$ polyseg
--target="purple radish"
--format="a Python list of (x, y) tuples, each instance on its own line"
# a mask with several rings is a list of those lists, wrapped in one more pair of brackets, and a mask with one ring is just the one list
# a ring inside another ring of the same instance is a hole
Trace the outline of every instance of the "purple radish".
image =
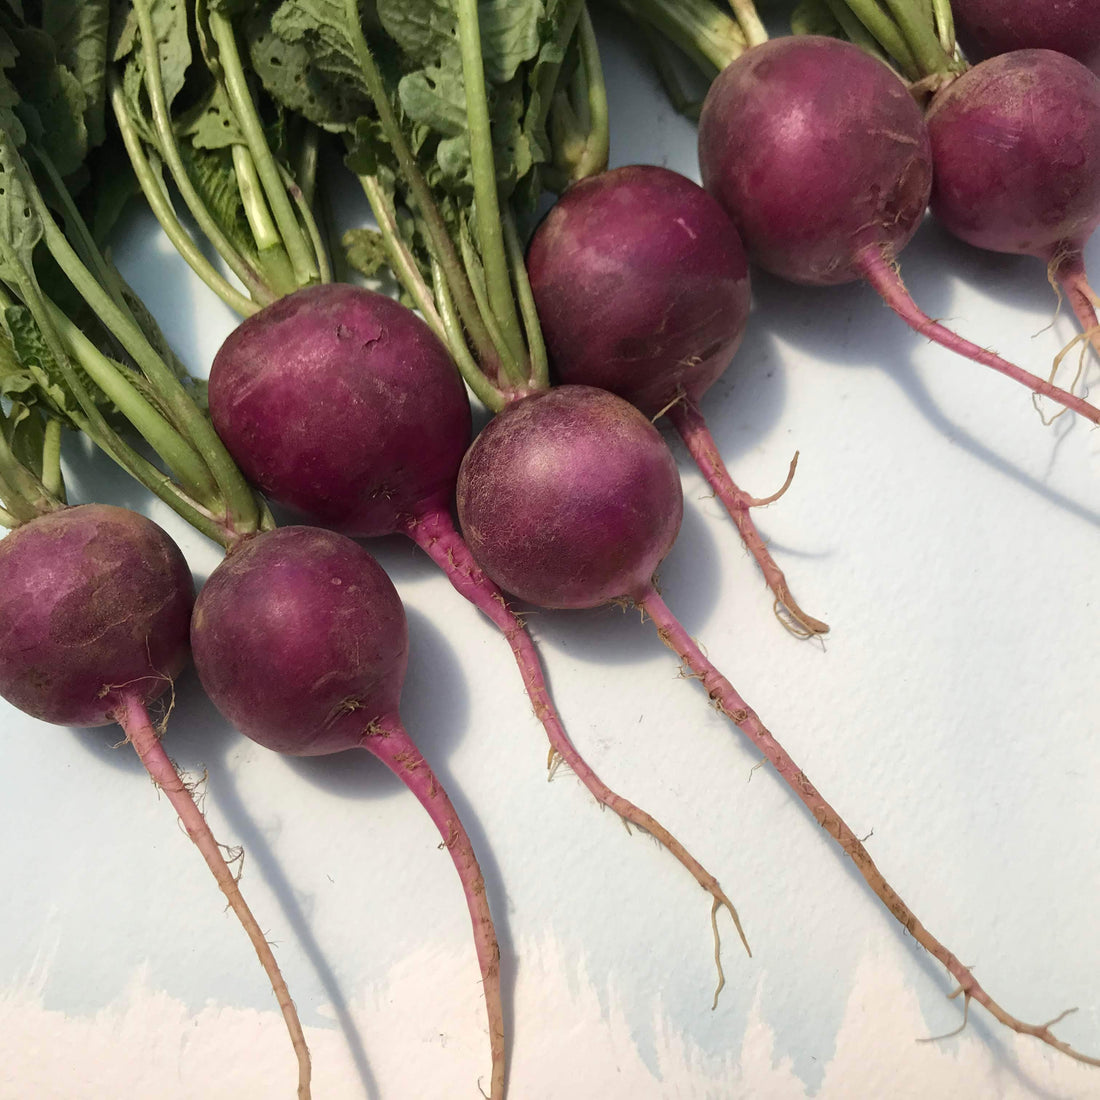
[(288, 991), (266, 937), (250, 911), (210, 829), (152, 727), (147, 707), (167, 690), (186, 665), (193, 596), (192, 578), (181, 551), (162, 529), (137, 513), (111, 506), (83, 505), (46, 513), (15, 529), (0, 542), (0, 693), (16, 707), (45, 722), (88, 728), (118, 722), (154, 782), (169, 800), (251, 940), (280, 1005), (299, 1060), (299, 1100), (309, 1097), (310, 1062), (304, 1035)]
[(773, 40), (750, 50), (725, 68), (710, 87), (699, 121), (699, 152), (703, 183), (731, 215), (752, 261), (791, 282), (829, 286), (864, 278), (911, 328), (949, 349), (988, 366), (1095, 422), (1100, 422), (1100, 409), (971, 343), (926, 316), (911, 299), (894, 267), (897, 255), (920, 225), (932, 186), (932, 148), (922, 114), (905, 87), (887, 67), (852, 44), (825, 37), (801, 36)]
[(408, 656), (407, 624), (401, 600), (387, 575), (369, 553), (346, 536), (317, 528), (287, 527), (242, 540), (216, 569), (199, 594), (192, 622), (191, 643), (198, 674), (212, 702), (241, 732), (263, 746), (290, 755), (322, 755), (360, 747), (372, 753), (404, 783), (432, 818), (458, 871), (470, 914), (487, 1010), (492, 1058), (491, 1098), (504, 1097), (505, 1056), (498, 945), (481, 872), (471, 842), (447, 794), (402, 725), (398, 707)]
[(1045, 0), (1040, 4), (1032, 0), (952, 0), (951, 9), (959, 43), (970, 60), (977, 62), (997, 55), (1024, 49), (1049, 49), (1068, 55), (1088, 66), (1100, 75), (1100, 7), (1095, 0)]
[(1032, 255), (1046, 262), (1051, 278), (1062, 286), (1082, 327), (1100, 352), (1100, 324), (1096, 315), (1097, 297), (1089, 285), (1081, 253), (1086, 241), (1100, 222), (1100, 78), (1072, 58), (1050, 50), (1028, 49), (995, 57), (969, 70), (936, 95), (926, 113), (936, 173), (931, 203), (934, 216), (953, 234), (966, 242), (992, 251)]
[(1079, 1060), (1100, 1065), (1055, 1038), (1047, 1025), (1028, 1025), (1007, 1014), (978, 983), (971, 972), (926, 929), (879, 872), (864, 846), (683, 628), (653, 587), (653, 573), (675, 541), (682, 513), (682, 494), (675, 461), (656, 429), (638, 409), (606, 391), (584, 386), (564, 386), (513, 402), (481, 432), (464, 459), (457, 486), (459, 519), (474, 556), (494, 581), (521, 598), (547, 608), (582, 608), (630, 600), (653, 621), (660, 638), (702, 683), (716, 706), (745, 733), (823, 828), (833, 837), (895, 919), (950, 972), (967, 1004), (974, 999), (1015, 1032), (1032, 1035)]
[(226, 340), (212, 364), (209, 392), (211, 414), (219, 434), (247, 477), (269, 497), (318, 522), (352, 536), (407, 535), (446, 573), (452, 584), (506, 635), (536, 714), (544, 726), (554, 754), (561, 757), (597, 800), (665, 845), (712, 898), (712, 926), (717, 943), (717, 910), (727, 908), (744, 943), (737, 913), (715, 878), (653, 817), (610, 789), (584, 760), (570, 740), (553, 705), (535, 646), (498, 589), (475, 563), (451, 519), (450, 507), (459, 465), (471, 438), (471, 414), (465, 387), (445, 348), (413, 312), (384, 295), (347, 285), (334, 284), (297, 291), (246, 320)]
[(828, 626), (801, 610), (751, 518), (750, 508), (761, 503), (735, 486), (699, 408), (700, 399), (725, 370), (741, 342), (750, 303), (748, 267), (738, 233), (723, 209), (706, 191), (682, 175), (660, 166), (625, 166), (582, 181), (566, 191), (536, 230), (527, 249), (526, 265), (552, 367), (561, 382), (597, 386), (625, 398), (651, 418), (666, 414), (733, 520), (777, 600), (804, 633), (827, 633)]

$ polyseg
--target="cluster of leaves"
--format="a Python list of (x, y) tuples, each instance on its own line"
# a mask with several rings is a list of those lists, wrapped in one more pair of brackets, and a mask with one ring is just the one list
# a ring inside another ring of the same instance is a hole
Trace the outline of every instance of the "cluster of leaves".
[[(150, 56), (144, 45), (134, 3), (117, 5), (112, 36), (111, 59), (120, 75), (123, 102), (133, 128), (153, 156), (156, 171), (171, 160), (161, 122), (168, 128), (185, 172), (202, 205), (237, 253), (256, 269), (263, 270), (262, 256), (246, 214), (244, 195), (247, 187), (238, 177), (232, 150), (248, 147), (244, 124), (235, 110), (226, 87), (223, 63), (237, 67), (238, 58), (223, 59), (209, 24), (212, 16), (235, 19), (252, 6), (235, 0), (141, 0), (153, 29), (156, 72), (150, 73)], [(294, 125), (281, 103), (265, 96), (258, 80), (249, 83), (249, 93), (268, 149), (289, 174), (300, 150), (305, 125)], [(159, 89), (160, 102), (155, 102), (149, 90), (153, 82)]]
[[(272, 96), (325, 129), (341, 135), (347, 146), (347, 165), (358, 176), (375, 176), (399, 203), (405, 200), (393, 150), (378, 119), (357, 49), (355, 19), (363, 31), (408, 144), (440, 210), (456, 235), (470, 208), (473, 191), (468, 114), (455, 6), (450, 0), (374, 0), (356, 5), (355, 0), (268, 0), (257, 5), (242, 23), (254, 69)], [(548, 121), (552, 95), (579, 5), (573, 0), (480, 0), (478, 13), (497, 182), (501, 197), (531, 208), (543, 186), (541, 170), (553, 160)], [(348, 259), (361, 270), (377, 269), (385, 252), (366, 232), (355, 233)], [(422, 259), (426, 254), (411, 217), (398, 218), (403, 235)]]

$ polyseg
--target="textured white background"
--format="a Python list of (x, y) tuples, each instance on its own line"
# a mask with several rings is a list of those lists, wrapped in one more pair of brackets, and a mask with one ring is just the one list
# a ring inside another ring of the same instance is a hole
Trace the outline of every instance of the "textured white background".
[[(794, 640), (772, 618), (770, 597), (727, 521), (680, 450), (687, 506), (682, 537), (660, 573), (664, 596), (854, 829), (925, 924), (965, 961), (1007, 1009), (1034, 1021), (1080, 1006), (1058, 1029), (1067, 1041), (1100, 1054), (1100, 985), (1096, 611), (1100, 604), (1100, 435), (1068, 416), (1046, 429), (1023, 390), (912, 335), (863, 287), (799, 290), (759, 276), (748, 337), (704, 409), (736, 479), (755, 494), (772, 492), (796, 447), (803, 456), (792, 490), (758, 519), (803, 605), (834, 627), (825, 644)], [(918, 1044), (959, 1024), (949, 978), (901, 932), (809, 817), (677, 668), (650, 629), (618, 610), (535, 615), (531, 621), (569, 730), (610, 784), (659, 816), (718, 876), (739, 906), (755, 955), (745, 959), (728, 927), (724, 955), (729, 984), (715, 1013), (707, 899), (670, 857), (599, 810), (568, 773), (546, 784), (544, 737), (528, 709), (505, 645), (410, 545), (386, 539), (372, 546), (407, 601), (413, 654), (403, 705), (406, 723), (451, 792), (480, 852), (503, 946), (512, 1095), (523, 1100), (622, 1098), (1087, 1097), (1100, 1095), (1100, 1075), (1008, 1035), (977, 1008), (963, 1036)], [(116, 732), (44, 727), (1, 705), (0, 1097), (266, 1099), (293, 1095), (291, 1050), (258, 966), (204, 867)], [(242, 739), (220, 720), (189, 675), (180, 681), (166, 745), (184, 769), (207, 773), (205, 807), (218, 838), (247, 848), (243, 886), (279, 956), (310, 1036), (318, 1100), (472, 1097), (488, 1069), (487, 1039), (465, 909), (450, 863), (414, 799), (366, 755), (286, 761)], [(927, 224), (901, 258), (907, 285), (929, 312), (1041, 373), (1075, 330), (1035, 261), (978, 254)], [(202, 372), (233, 322), (141, 216), (130, 219), (117, 254), (193, 371)], [(670, 110), (629, 47), (607, 42), (614, 163), (660, 162), (696, 177), (693, 128)], [(70, 477), (71, 496), (136, 505), (166, 523), (203, 579), (218, 553), (94, 456)]]

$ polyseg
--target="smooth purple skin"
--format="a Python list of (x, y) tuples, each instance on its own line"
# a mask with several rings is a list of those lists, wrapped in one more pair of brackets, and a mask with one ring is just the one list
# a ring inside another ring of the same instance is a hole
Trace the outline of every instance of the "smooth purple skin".
[(122, 703), (118, 688), (138, 693), (146, 705), (160, 696), (188, 663), (188, 631), (194, 595), (191, 575), (181, 551), (161, 528), (141, 515), (114, 506), (82, 505), (50, 513), (17, 528), (0, 541), (0, 696), (36, 719), (60, 725), (90, 727), (112, 723), (114, 710)]
[(751, 49), (727, 67), (712, 84), (702, 108), (699, 126), (699, 154), (703, 184), (733, 219), (750, 259), (766, 270), (794, 282), (812, 285), (838, 284), (862, 278), (855, 257), (871, 245), (892, 256), (901, 250), (917, 229), (926, 209), (932, 178), (930, 145), (921, 112), (903, 84), (889, 69), (853, 45), (830, 38), (801, 36), (776, 39)]
[(1095, 0), (952, 0), (951, 6), (958, 40), (968, 58), (975, 62), (997, 55), (1023, 49), (1048, 49), (1073, 57), (1100, 75), (1100, 4)]
[(675, 540), (682, 520), (682, 491), (676, 462), (657, 430), (639, 410), (609, 392), (585, 386), (563, 386), (515, 401), (489, 423), (469, 449), (460, 471), (457, 492), (459, 520), (466, 540), (479, 564), (501, 588), (530, 603), (549, 608), (587, 608), (643, 593)]
[(735, 227), (718, 203), (694, 182), (667, 168), (643, 165), (622, 167), (582, 181), (566, 191), (536, 230), (527, 251), (527, 268), (552, 366), (560, 382), (595, 386), (617, 393), (652, 418), (683, 392), (697, 401), (725, 370), (741, 342), (749, 311), (750, 297), (747, 260)]
[(1049, 260), (1051, 251), (1063, 242), (1080, 245), (1100, 223), (1100, 79), (1077, 61), (1050, 50), (1022, 50), (980, 63), (935, 96), (927, 113), (936, 175), (931, 202), (933, 214), (949, 231), (968, 243), (993, 251), (1037, 255)]
[(377, 536), (397, 531), (402, 517), (449, 504), (459, 464), (471, 437), (471, 413), (464, 385), (445, 347), (412, 311), (382, 294), (344, 284), (329, 284), (304, 289), (283, 298), (243, 322), (227, 339), (215, 358), (210, 375), (209, 402), (214, 426), (244, 473), (267, 496), (316, 522), (356, 536)]
[(408, 657), (408, 631), (403, 606), (391, 581), (369, 552), (346, 536), (312, 527), (284, 527), (246, 539), (225, 558), (199, 593), (192, 620), (191, 643), (197, 672), (213, 704), (240, 732), (269, 749), (291, 755), (321, 755), (356, 747), (373, 722), (396, 715)]

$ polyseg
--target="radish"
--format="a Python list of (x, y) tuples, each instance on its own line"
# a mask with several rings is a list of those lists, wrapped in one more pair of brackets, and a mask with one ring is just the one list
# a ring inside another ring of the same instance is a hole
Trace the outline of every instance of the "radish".
[(492, 1053), (491, 1098), (504, 1097), (504, 1032), (500, 985), (499, 950), (480, 868), (467, 834), (440, 783), (402, 725), (397, 709), (408, 656), (408, 633), (402, 602), (385, 572), (367, 552), (344, 535), (307, 527), (286, 527), (244, 540), (212, 574), (197, 599), (190, 634), (196, 667), (211, 701), (240, 731), (267, 748), (293, 755), (322, 755), (360, 747), (372, 753), (408, 787), (432, 818), (458, 871), (471, 917), (486, 1002)]
[(666, 168), (634, 164), (591, 177), (571, 187), (551, 209), (532, 237), (527, 250), (527, 269), (552, 367), (560, 381), (602, 387), (633, 403), (650, 418), (666, 414), (729, 513), (782, 608), (794, 619), (795, 629), (811, 634), (825, 633), (829, 627), (801, 610), (750, 516), (750, 507), (760, 503), (734, 485), (699, 408), (700, 399), (726, 368), (740, 344), (749, 311), (748, 267), (737, 231), (720, 205), (697, 184)]
[(932, 154), (929, 134), (916, 103), (888, 68), (853, 45), (834, 39), (809, 36), (774, 40), (751, 49), (727, 67), (710, 87), (699, 121), (699, 153), (703, 184), (729, 212), (753, 261), (774, 274), (808, 285), (835, 285), (863, 278), (908, 325), (937, 343), (988, 366), (1095, 422), (1100, 422), (1099, 409), (967, 341), (927, 317), (913, 302), (894, 267), (897, 256), (922, 221), (932, 185)]
[(969, 59), (979, 61), (1001, 54), (1023, 49), (1037, 48), (1053, 50), (1074, 58), (1100, 73), (1100, 7), (1092, 0), (1046, 0), (1040, 5), (1031, 0), (952, 0), (951, 9), (959, 42)]
[[(444, 571), (452, 584), (503, 632), (513, 652), (532, 705), (547, 733), (553, 754), (565, 761), (598, 801), (653, 836), (672, 853), (712, 897), (712, 929), (718, 946), (717, 910), (727, 907), (744, 942), (736, 911), (715, 878), (653, 817), (610, 789), (588, 765), (568, 737), (551, 698), (536, 649), (499, 589), (482, 573), (454, 526), (449, 511), (460, 463), (471, 438), (471, 411), (463, 382), (447, 352), (423, 321), (402, 305), (381, 294), (347, 285), (331, 284), (297, 291), (245, 321), (229, 335), (213, 361), (208, 390), (214, 427), (243, 471), (269, 498), (350, 536), (371, 537), (397, 533), (410, 537)], [(718, 990), (725, 982), (718, 964)]]
[(310, 1096), (310, 1058), (297, 1013), (266, 937), (245, 902), (237, 882), (192, 795), (162, 747), (146, 707), (167, 691), (188, 660), (188, 634), (193, 598), (192, 579), (181, 551), (163, 530), (144, 517), (116, 506), (87, 505), (48, 511), (22, 524), (0, 542), (0, 695), (25, 712), (47, 723), (86, 727), (119, 723), (155, 784), (166, 795), (248, 935), (275, 992), (299, 1062), (298, 1098)]
[(1100, 324), (1096, 315), (1097, 296), (1089, 285), (1081, 255), (1085, 242), (1100, 222), (1100, 79), (1079, 62), (1049, 49), (1027, 49), (995, 57), (969, 70), (936, 95), (926, 113), (936, 171), (931, 211), (952, 234), (973, 245), (995, 251), (1031, 255), (1046, 262), (1051, 279), (1062, 286), (1083, 329), (1100, 352)]
[(1036, 1037), (1079, 1061), (1100, 1065), (1054, 1037), (1047, 1025), (1028, 1025), (1007, 1014), (980, 986), (968, 968), (930, 934), (879, 872), (868, 851), (679, 623), (655, 589), (652, 574), (674, 543), (682, 514), (682, 495), (675, 462), (656, 429), (636, 408), (610, 393), (586, 386), (565, 386), (515, 401), (484, 428), (463, 460), (457, 488), (460, 525), (477, 560), (494, 581), (521, 598), (547, 608), (589, 608), (612, 602), (631, 602), (653, 621), (661, 639), (704, 686), (717, 708), (745, 733), (819, 823), (835, 839), (888, 910), (954, 977), (967, 1005), (975, 999), (1011, 1030)]

